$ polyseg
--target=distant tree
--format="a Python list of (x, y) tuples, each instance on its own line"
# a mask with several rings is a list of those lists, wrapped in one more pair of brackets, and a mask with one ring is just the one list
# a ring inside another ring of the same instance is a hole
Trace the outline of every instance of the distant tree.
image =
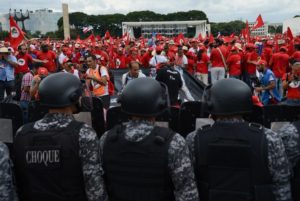
[(220, 35), (228, 36), (232, 34), (233, 32), (235, 35), (239, 35), (240, 34), (242, 29), (245, 28), (245, 23), (243, 21), (238, 20), (229, 22), (215, 23), (211, 23), (211, 31), (213, 35), (217, 35), (219, 31), (222, 34)]
[[(204, 12), (196, 10), (192, 10), (187, 12), (182, 12), (170, 13), (166, 15), (156, 13), (151, 11), (145, 10), (147, 11), (137, 11), (131, 12), (126, 15), (121, 14), (97, 15), (88, 15), (84, 13), (80, 12), (71, 13), (69, 14), (70, 24), (74, 25), (75, 31), (73, 32), (83, 38), (87, 36), (82, 32), (82, 27), (90, 25), (94, 27), (93, 31), (95, 35), (99, 34), (103, 36), (107, 30), (114, 36), (122, 36), (122, 22), (127, 21), (176, 21), (199, 20), (209, 20)], [(62, 29), (63, 25), (63, 18), (61, 17), (57, 23), (59, 29)]]
[(300, 17), (300, 15), (295, 15), (294, 18)]
[(0, 34), (0, 40), (3, 40), (9, 36), (9, 32), (7, 31), (1, 31)]

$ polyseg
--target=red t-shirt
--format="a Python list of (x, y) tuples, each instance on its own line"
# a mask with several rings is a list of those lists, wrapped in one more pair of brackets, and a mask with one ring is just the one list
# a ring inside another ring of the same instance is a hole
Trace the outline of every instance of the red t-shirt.
[(192, 58), (188, 58), (188, 62), (187, 71), (191, 74), (193, 74), (194, 70), (194, 68), (195, 60)]
[(209, 58), (206, 53), (202, 53), (202, 57), (200, 61), (197, 61), (197, 65), (196, 72), (204, 74), (208, 74), (208, 66)]
[(126, 63), (126, 57), (123, 55), (117, 55), (114, 59), (114, 68), (127, 68)]
[(147, 67), (145, 68), (149, 67), (149, 63), (152, 57), (152, 55), (147, 52), (142, 56), (141, 62), (142, 62), (143, 67)]
[(50, 72), (55, 72), (56, 70), (56, 65), (55, 63), (56, 55), (53, 51), (43, 52), (41, 52), (41, 51), (37, 53), (37, 59), (44, 60), (48, 60), (48, 62), (42, 65), (43, 67), (48, 68), (46, 69)]
[(291, 57), (292, 58), (293, 58), (298, 61), (300, 61), (300, 51), (296, 51), (296, 53), (295, 51)]
[(15, 69), (15, 74), (21, 73), (25, 73), (29, 72), (29, 68), (28, 64), (33, 62), (31, 61), (33, 61), (31, 55), (30, 55), (26, 53), (26, 54), (23, 55), (19, 54), (15, 57), (17, 57), (17, 61), (18, 65)]
[(245, 69), (248, 74), (251, 75), (255, 74), (256, 72), (256, 65), (254, 64), (247, 63), (247, 61), (258, 61), (258, 59), (259, 55), (254, 51), (252, 52), (248, 52), (246, 55), (246, 69)]
[[(291, 82), (289, 85), (287, 92), (287, 99), (300, 99), (300, 83), (299, 81), (297, 82)], [(291, 76), (293, 76), (289, 73), (285, 74), (284, 74), (282, 78), (283, 81), (288, 79), (289, 80), (291, 80)], [(298, 73), (298, 76), (300, 76), (300, 73)]]
[(289, 66), (289, 55), (285, 53), (281, 52), (278, 52), (273, 55), (271, 59), (272, 65), (272, 70), (274, 74), (277, 78), (282, 78), (282, 77), (286, 72), (286, 71)]
[(141, 61), (141, 60), (139, 56), (132, 57), (131, 55), (127, 57), (126, 60), (126, 66), (132, 61), (142, 62)]
[(263, 51), (263, 56), (262, 54), (263, 57), (266, 61), (269, 66), (270, 60), (271, 58), (273, 53), (272, 48), (268, 47), (265, 47)]
[[(213, 48), (211, 52), (210, 59), (212, 63), (212, 67), (225, 67), (223, 62), (222, 57), (218, 49), (217, 51), (217, 48)], [(219, 48), (221, 51), (223, 55), (225, 61), (226, 61), (228, 54), (227, 48), (223, 46), (220, 46)]]
[(229, 70), (229, 75), (236, 76), (240, 76), (241, 74), (241, 56), (238, 54), (231, 54), (227, 60), (227, 62)]

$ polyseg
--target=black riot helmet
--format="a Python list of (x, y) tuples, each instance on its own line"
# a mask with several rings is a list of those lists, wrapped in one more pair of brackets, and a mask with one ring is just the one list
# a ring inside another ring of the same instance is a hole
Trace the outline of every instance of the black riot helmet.
[(75, 76), (69, 73), (59, 72), (61, 73), (55, 73), (48, 76), (40, 83), (38, 92), (39, 94), (41, 104), (50, 108), (61, 108), (69, 106), (73, 104), (77, 104), (79, 101), (79, 99), (83, 92), (82, 87), (81, 81)]
[(252, 109), (252, 95), (250, 87), (244, 82), (237, 79), (229, 78), (231, 79), (223, 79), (218, 81), (212, 85), (208, 86), (205, 90), (203, 96), (204, 105), (206, 106), (209, 113), (215, 115), (236, 115), (250, 113)]
[(124, 112), (132, 116), (147, 117), (155, 117), (164, 112), (170, 107), (168, 92), (166, 85), (155, 80), (150, 78), (138, 78), (129, 82), (125, 87), (122, 93), (119, 97), (118, 101), (121, 103), (121, 107)]

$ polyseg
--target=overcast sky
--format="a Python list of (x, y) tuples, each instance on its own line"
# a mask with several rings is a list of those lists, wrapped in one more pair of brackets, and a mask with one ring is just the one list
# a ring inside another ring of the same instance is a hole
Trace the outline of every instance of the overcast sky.
[(89, 14), (106, 14), (121, 13), (125, 14), (132, 11), (146, 10), (150, 10), (155, 12), (164, 14), (172, 12), (194, 10), (201, 10), (206, 13), (210, 21), (217, 22), (229, 21), (238, 19), (245, 20), (254, 21), (260, 12), (264, 20), (264, 21), (273, 22), (282, 22), (286, 19), (291, 18), (296, 15), (300, 15), (300, 5), (299, 0), (150, 0), (152, 1), (146, 0), (0, 0), (0, 13), (8, 13), (9, 8), (18, 9), (28, 9), (32, 10), (44, 8), (48, 8), (57, 11), (61, 11), (61, 2), (68, 3), (70, 12), (79, 11)]

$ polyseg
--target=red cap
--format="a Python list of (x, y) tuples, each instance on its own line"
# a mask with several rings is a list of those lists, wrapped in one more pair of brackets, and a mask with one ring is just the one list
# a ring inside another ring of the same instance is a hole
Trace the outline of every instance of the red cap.
[(66, 56), (63, 60), (63, 64), (68, 63), (66, 62), (71, 62), (71, 60), (67, 57)]
[(47, 68), (43, 67), (39, 67), (37, 73), (39, 75), (48, 76), (49, 72), (48, 72)]
[(281, 46), (280, 49), (280, 51), (284, 51), (287, 52), (288, 50), (289, 49), (285, 46)]
[(156, 48), (156, 52), (161, 52), (163, 49), (163, 47), (161, 46), (157, 46)]
[(265, 60), (261, 59), (260, 61), (259, 59), (258, 65), (267, 65), (267, 62)]

